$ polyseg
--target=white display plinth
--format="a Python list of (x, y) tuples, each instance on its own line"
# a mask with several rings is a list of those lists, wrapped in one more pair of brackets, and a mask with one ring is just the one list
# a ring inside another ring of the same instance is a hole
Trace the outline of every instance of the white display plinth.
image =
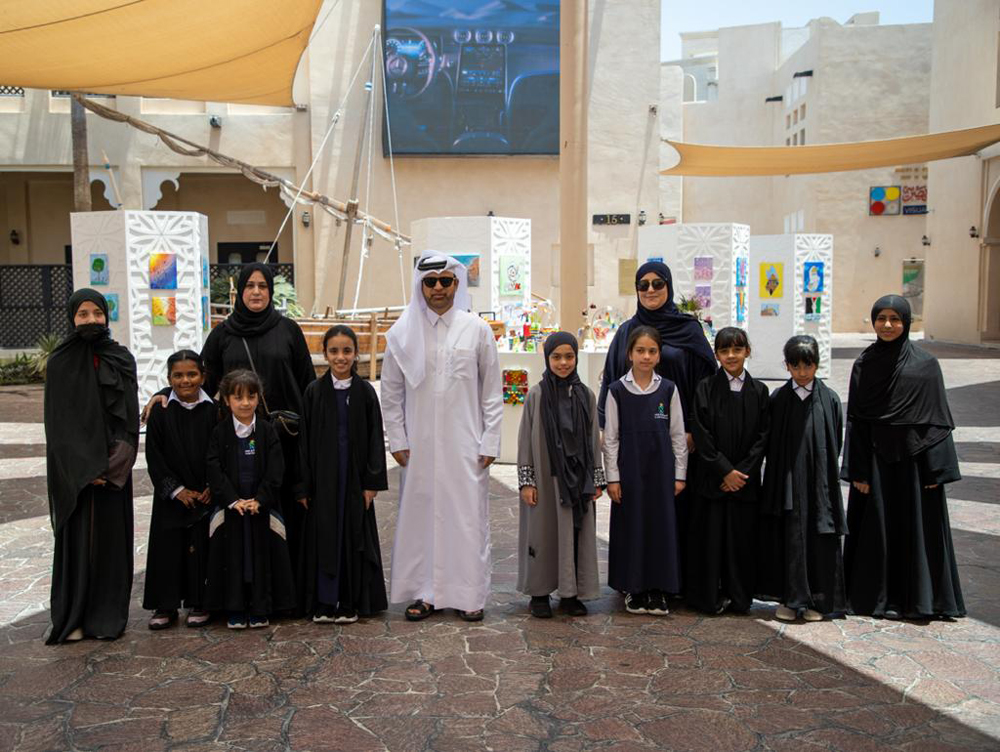
[[(821, 360), (818, 376), (828, 378), (830, 371), (832, 334), (833, 272), (833, 236), (828, 234), (796, 234), (750, 236), (750, 329), (753, 356), (748, 368), (754, 376), (767, 379), (783, 379), (788, 377), (783, 355), (784, 344), (792, 336), (805, 333), (814, 336), (819, 343)], [(781, 286), (770, 291), (765, 287), (771, 270)]]
[[(517, 459), (519, 426), (524, 409), (523, 405), (504, 404), (501, 440), (501, 451), (499, 463), (516, 463)], [(545, 368), (543, 353), (500, 352), (499, 357), (501, 370), (522, 369), (528, 372), (528, 388), (534, 387), (540, 380)], [(580, 351), (578, 358), (578, 373), (582, 381), (598, 396), (607, 351), (588, 352)]]
[(437, 250), (455, 256), (470, 268), (470, 291), (473, 313), (491, 313), (494, 319), (507, 322), (521, 319), (531, 303), (531, 219), (503, 217), (475, 216), (470, 217), (435, 217), (416, 220), (411, 224), (412, 250), (414, 260), (426, 250)]
[(638, 261), (661, 260), (670, 267), (674, 284), (674, 301), (680, 303), (680, 297), (699, 297), (709, 305), (703, 305), (702, 320), (710, 320), (715, 331), (726, 326), (747, 327), (747, 271), (749, 225), (729, 223), (695, 223), (646, 226), (638, 228)]
[(74, 288), (91, 287), (105, 295), (111, 310), (110, 326), (113, 338), (130, 349), (137, 362), (140, 401), (144, 402), (167, 383), (166, 360), (173, 352), (187, 348), (200, 351), (209, 327), (209, 269), (207, 217), (196, 212), (118, 211), (71, 213), (71, 228)]

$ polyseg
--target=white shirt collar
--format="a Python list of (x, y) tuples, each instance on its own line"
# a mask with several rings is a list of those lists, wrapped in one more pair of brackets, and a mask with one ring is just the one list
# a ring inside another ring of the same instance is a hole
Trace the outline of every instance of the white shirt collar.
[(815, 380), (811, 380), (807, 385), (803, 386), (798, 385), (792, 378), (793, 390), (800, 398), (804, 400), (812, 393), (815, 385)]
[(254, 433), (256, 420), (256, 414), (250, 424), (246, 425), (241, 422), (234, 416), (232, 418), (237, 437), (242, 438), (249, 438)]
[(346, 379), (341, 380), (336, 378), (331, 369), (330, 376), (335, 390), (345, 390), (349, 388), (352, 382), (352, 376), (350, 376)]
[(453, 304), (450, 309), (440, 316), (428, 307), (424, 307), (424, 313), (431, 326), (436, 326), (439, 321), (449, 328), (451, 325), (456, 308)]
[(659, 385), (662, 379), (659, 374), (654, 371), (650, 382), (647, 388), (643, 389), (636, 383), (633, 374), (632, 369), (630, 369), (624, 377), (626, 381), (631, 382), (640, 393), (645, 393), (654, 391)]
[(726, 372), (730, 390), (734, 392), (740, 392), (743, 387), (746, 373), (745, 369), (737, 376), (733, 376)]
[(196, 401), (191, 403), (185, 402), (179, 398), (175, 391), (172, 389), (168, 398), (168, 404), (172, 401), (176, 401), (183, 407), (189, 410), (204, 402), (210, 402), (212, 401), (208, 394), (203, 389), (199, 389), (198, 397)]

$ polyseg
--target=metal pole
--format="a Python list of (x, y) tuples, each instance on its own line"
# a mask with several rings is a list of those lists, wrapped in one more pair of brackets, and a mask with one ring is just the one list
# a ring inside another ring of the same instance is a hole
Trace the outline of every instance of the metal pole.
[(584, 324), (587, 304), (587, 210), (588, 185), (587, 180), (588, 98), (587, 75), (588, 53), (588, 2), (584, 0), (561, 0), (560, 7), (560, 287), (559, 313), (562, 329), (577, 334)]
[[(380, 29), (376, 25), (373, 35), (377, 39), (372, 52), (372, 64), (370, 77), (365, 86), (366, 93), (365, 104), (360, 126), (354, 165), (354, 169), (347, 207), (346, 226), (341, 271), (338, 288), (337, 307), (343, 309), (346, 279), (349, 265), (350, 247), (354, 224), (358, 213), (359, 197), (359, 183), (362, 155), (372, 101), (376, 69), (376, 64), (381, 64), (382, 56), (381, 48), (377, 43)], [(369, 134), (373, 138), (375, 134)]]

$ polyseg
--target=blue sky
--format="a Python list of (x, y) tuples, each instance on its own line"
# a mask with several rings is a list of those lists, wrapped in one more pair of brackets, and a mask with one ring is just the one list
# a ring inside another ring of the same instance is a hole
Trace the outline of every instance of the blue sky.
[(661, 23), (661, 61), (680, 58), (679, 32), (710, 30), (722, 27), (780, 21), (786, 26), (796, 27), (805, 25), (812, 18), (827, 16), (842, 23), (858, 12), (877, 10), (881, 13), (880, 24), (897, 24), (930, 22), (933, 17), (933, 0), (662, 0)]

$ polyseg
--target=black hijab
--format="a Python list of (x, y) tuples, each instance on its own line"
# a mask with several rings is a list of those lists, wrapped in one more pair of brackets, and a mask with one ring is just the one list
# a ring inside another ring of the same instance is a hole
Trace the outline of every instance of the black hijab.
[[(259, 262), (248, 264), (243, 264), (236, 285), (237, 294), (235, 299), (234, 310), (224, 323), (227, 330), (239, 337), (255, 337), (267, 332), (278, 324), (282, 317), (280, 313), (275, 309), (273, 301), (274, 291), (273, 273), (267, 265)], [(253, 273), (258, 271), (262, 273), (269, 289), (269, 301), (267, 307), (257, 312), (251, 311), (245, 304), (243, 300), (243, 293), (249, 279)]]
[(890, 309), (898, 313), (904, 324), (903, 333), (891, 343), (879, 339), (863, 351), (853, 366), (850, 383), (848, 410), (849, 418), (899, 430), (881, 433), (882, 440), (893, 435), (905, 444), (906, 452), (912, 455), (938, 442), (955, 427), (948, 403), (942, 374), (937, 359), (910, 341), (911, 309), (904, 297), (888, 294), (876, 301), (870, 313), (873, 327), (880, 311)]
[(68, 314), (71, 330), (49, 358), (46, 370), (44, 405), (49, 505), (53, 528), (58, 532), (73, 513), (80, 491), (108, 470), (110, 448), (116, 441), (126, 441), (134, 447), (138, 446), (139, 417), (135, 360), (127, 349), (111, 339), (109, 327), (98, 324), (74, 325), (74, 317), (82, 302), (91, 301), (104, 311), (107, 321), (108, 307), (104, 295), (85, 287), (73, 293), (68, 302)]
[(592, 418), (587, 390), (576, 371), (562, 379), (549, 370), (549, 356), (557, 347), (569, 344), (578, 355), (578, 342), (569, 332), (559, 331), (548, 336), (543, 347), (546, 366), (541, 382), (541, 416), (551, 468), (556, 477), (561, 505), (572, 507), (575, 528), (579, 528), (595, 491), (594, 482), (594, 461), (592, 445)]
[[(666, 281), (668, 293), (667, 301), (659, 309), (651, 310), (644, 308), (637, 295), (637, 310), (632, 321), (655, 328), (660, 334), (663, 344), (685, 349), (708, 363), (714, 372), (716, 362), (714, 354), (700, 323), (693, 317), (680, 311), (674, 301), (674, 288), (671, 271), (667, 265), (661, 262), (650, 261), (645, 263), (638, 268), (635, 279), (637, 285), (643, 277), (651, 272)], [(629, 367), (626, 362), (624, 373)]]

